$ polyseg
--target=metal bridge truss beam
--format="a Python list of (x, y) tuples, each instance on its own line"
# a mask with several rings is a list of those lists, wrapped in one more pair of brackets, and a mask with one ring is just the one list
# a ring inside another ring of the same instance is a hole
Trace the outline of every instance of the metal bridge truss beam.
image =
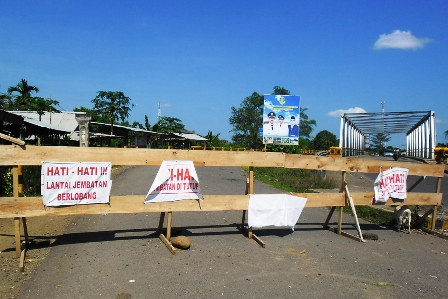
[(365, 147), (369, 147), (370, 134), (376, 134), (381, 133), (385, 134), (402, 133), (406, 133), (406, 145), (407, 155), (417, 157), (430, 159), (434, 159), (434, 149), (436, 144), (435, 115), (434, 111), (416, 111), (412, 112), (393, 112), (371, 113), (346, 113), (341, 117), (340, 136), (340, 146), (342, 150), (343, 156), (350, 156), (363, 155)]

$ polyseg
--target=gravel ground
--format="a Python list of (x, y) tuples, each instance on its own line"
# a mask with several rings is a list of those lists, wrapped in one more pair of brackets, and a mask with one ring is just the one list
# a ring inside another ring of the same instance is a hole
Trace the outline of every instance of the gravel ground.
[[(13, 236), (2, 233), (2, 237), (8, 239), (6, 248), (1, 242), (2, 272), (1, 298), (242, 298), (341, 298), (445, 298), (448, 291), (446, 264), (448, 248), (448, 241), (414, 230), (409, 234), (401, 233), (361, 221), (361, 230), (379, 235), (378, 240), (361, 243), (321, 229), (329, 210), (324, 208), (309, 208), (304, 210), (294, 230), (279, 228), (260, 229), (254, 232), (267, 244), (265, 249), (240, 233), (241, 212), (173, 213), (173, 225), (181, 235), (189, 237), (192, 242), (191, 248), (172, 255), (155, 235), (159, 214), (91, 215), (62, 220), (41, 218), (40, 230), (33, 231), (33, 219), (28, 220), (31, 238), (42, 237), (44, 244), (28, 251), (25, 274), (17, 273), (18, 260), (10, 266), (3, 258), (14, 253)], [(243, 194), (246, 175), (239, 167), (197, 167), (203, 194)], [(134, 167), (125, 170), (114, 179), (112, 194), (146, 194), (157, 170), (152, 167)], [(256, 181), (255, 193), (279, 193), (274, 189)], [(343, 229), (356, 235), (352, 218), (345, 215)], [(2, 232), (13, 232), (10, 228), (2, 227)], [(367, 188), (361, 183), (355, 188)], [(67, 227), (63, 234), (58, 230)], [(330, 221), (336, 223), (336, 217)]]

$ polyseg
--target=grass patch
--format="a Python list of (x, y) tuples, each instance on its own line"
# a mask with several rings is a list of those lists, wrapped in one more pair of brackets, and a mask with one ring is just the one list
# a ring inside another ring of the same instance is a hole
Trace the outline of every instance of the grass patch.
[[(337, 187), (337, 183), (334, 179), (325, 177), (324, 172), (314, 170), (296, 169), (262, 167), (254, 168), (254, 177), (258, 180), (268, 184), (283, 191), (298, 193), (315, 193), (314, 189), (332, 189)], [(247, 166), (242, 168), (248, 173), (249, 169)]]
[[(395, 225), (395, 218), (393, 213), (391, 212), (375, 208), (368, 206), (356, 206), (356, 211), (358, 218), (377, 224), (385, 226)], [(346, 206), (343, 208), (343, 212), (347, 214), (353, 215), (350, 207)]]

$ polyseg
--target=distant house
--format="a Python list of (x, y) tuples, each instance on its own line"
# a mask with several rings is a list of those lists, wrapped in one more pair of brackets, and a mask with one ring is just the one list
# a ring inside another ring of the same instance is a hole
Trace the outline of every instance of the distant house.
[(56, 127), (61, 128), (69, 132), (70, 140), (74, 141), (79, 142), (78, 123), (75, 118), (75, 114), (86, 114), (83, 112), (46, 112), (40, 116), (37, 112), (29, 111), (12, 111), (10, 112), (21, 116), (28, 120), (30, 119), (32, 120), (39, 121), (42, 123)]
[[(42, 137), (44, 137), (51, 141), (61, 137), (65, 136), (71, 132), (66, 129), (53, 125), (30, 118), (27, 118), (19, 114), (3, 110), (0, 109), (0, 133), (4, 135), (18, 140), (35, 139)], [(0, 141), (4, 145), (4, 141), (11, 138), (1, 138)]]
[[(22, 135), (30, 142), (35, 142), (38, 137), (47, 136), (56, 136), (54, 140), (51, 144), (58, 144), (57, 141), (67, 136), (70, 137), (66, 141), (71, 145), (79, 145), (79, 126), (75, 116), (85, 112), (46, 112), (40, 116), (37, 112), (27, 111), (5, 111), (1, 110), (0, 118), (7, 119), (6, 123), (8, 127), (3, 126), (2, 132), (7, 127), (6, 135), (15, 136), (18, 138)], [(167, 134), (136, 128), (113, 124), (113, 135), (110, 134), (110, 124), (91, 121), (89, 131), (90, 146), (102, 146), (104, 141), (108, 141), (112, 139), (122, 138), (122, 146), (144, 148), (151, 147), (151, 141), (157, 146), (161, 145), (188, 149), (191, 145), (195, 145), (199, 143), (203, 143), (208, 140), (198, 135), (193, 131), (185, 131), (178, 133)]]

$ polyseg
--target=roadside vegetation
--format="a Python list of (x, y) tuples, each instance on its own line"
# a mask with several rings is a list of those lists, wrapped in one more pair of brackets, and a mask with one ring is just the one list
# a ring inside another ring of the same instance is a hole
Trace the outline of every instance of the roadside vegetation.
[[(268, 184), (283, 191), (299, 193), (315, 193), (314, 189), (330, 189), (337, 188), (337, 182), (331, 177), (326, 178), (321, 171), (298, 169), (275, 168), (267, 167), (256, 167), (254, 170), (254, 177), (258, 180)], [(246, 166), (245, 171), (249, 170)]]

